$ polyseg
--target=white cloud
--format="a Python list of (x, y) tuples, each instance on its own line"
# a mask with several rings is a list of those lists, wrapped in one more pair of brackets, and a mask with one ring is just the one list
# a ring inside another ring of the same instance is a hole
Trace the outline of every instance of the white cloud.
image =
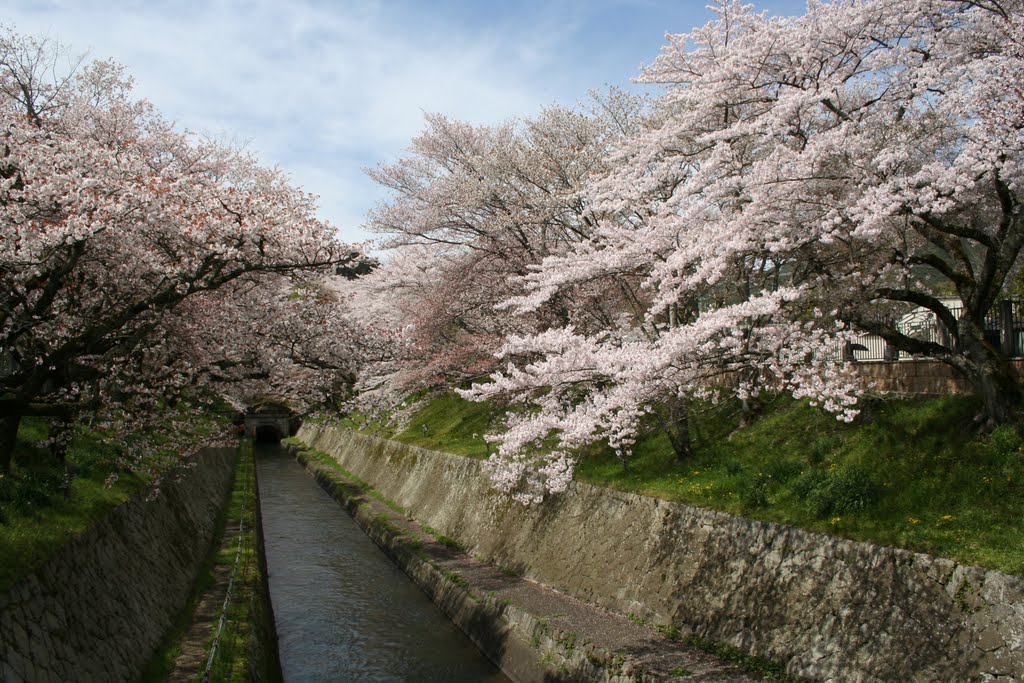
[(421, 10), (395, 3), (242, 2), (225, 0), (209, 3), (105, 3), (91, 2), (15, 3), (17, 30), (38, 34), (45, 33), (94, 58), (111, 58), (127, 65), (135, 77), (138, 93), (184, 127), (219, 138), (232, 137), (250, 140), (249, 148), (266, 162), (283, 166), (298, 183), (321, 195), (324, 213), (346, 233), (363, 219), (372, 185), (362, 177), (362, 168), (399, 153), (421, 128), (423, 111), (443, 111), (455, 117), (488, 123), (536, 110), (549, 99), (523, 62), (535, 67), (546, 63), (544, 37), (537, 46), (503, 35), (500, 29), (457, 31), (435, 19), (426, 4)]
[[(137, 91), (177, 124), (214, 137), (250, 140), (248, 147), (266, 163), (281, 166), (306, 190), (321, 195), (322, 216), (336, 224), (347, 239), (365, 239), (355, 228), (382, 193), (361, 174), (363, 168), (398, 156), (422, 127), (422, 113), (435, 111), (480, 124), (531, 114), (555, 100), (570, 105), (588, 89), (609, 82), (625, 83), (640, 63), (657, 55), (658, 42), (638, 48), (619, 36), (631, 35), (615, 16), (662, 23), (673, 14), (700, 15), (703, 2), (676, 2), (674, 11), (646, 2), (559, 0), (495, 4), (464, 0), (425, 3), (414, 0), (193, 0), (185, 1), (15, 0), (5, 13), (20, 32), (50, 36), (93, 58), (109, 58), (126, 65), (136, 79)], [(688, 20), (681, 26), (659, 28), (656, 33), (687, 30), (694, 22)], [(791, 4), (801, 0), (775, 0)]]

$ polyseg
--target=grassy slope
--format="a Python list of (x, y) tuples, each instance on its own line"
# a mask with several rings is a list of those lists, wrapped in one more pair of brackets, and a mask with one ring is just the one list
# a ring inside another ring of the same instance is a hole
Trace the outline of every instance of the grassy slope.
[[(0, 592), (43, 565), (60, 547), (95, 524), (148, 483), (145, 479), (118, 468), (119, 450), (88, 430), (79, 430), (67, 453), (67, 461), (78, 470), (66, 495), (61, 490), (65, 468), (51, 461), (44, 444), (49, 432), (44, 419), (25, 418), (19, 430), (14, 471), (8, 476), (0, 475)], [(228, 623), (220, 643), (220, 654), (214, 665), (215, 680), (248, 680), (252, 669), (261, 671), (265, 681), (274, 679), (266, 629), (269, 620), (260, 593), (261, 570), (256, 549), (254, 471), (251, 447), (240, 458), (229, 503), (217, 524), (220, 531), (228, 520), (236, 520), (244, 514), (246, 528), (241, 565), (229, 611)], [(185, 610), (150, 663), (141, 680), (163, 680), (172, 669), (179, 650), (179, 638), (189, 624), (195, 604), (211, 582), (214, 564), (234, 564), (235, 543), (228, 552), (213, 548), (196, 581), (190, 609)], [(212, 415), (210, 423), (199, 428), (218, 429), (224, 418)], [(110, 474), (118, 475), (112, 487), (104, 484)]]
[[(144, 477), (125, 471), (118, 463), (122, 449), (109, 443), (99, 434), (80, 427), (67, 451), (67, 463), (74, 468), (74, 476), (66, 489), (65, 466), (53, 461), (44, 444), (49, 434), (47, 420), (40, 418), (24, 418), (20, 424), (12, 472), (8, 475), (0, 474), (0, 591), (7, 589), (19, 579), (33, 572), (70, 539), (82, 533), (147, 484)], [(177, 462), (177, 454), (159, 454), (150, 464), (156, 472)], [(220, 430), (226, 421), (222, 415), (211, 415), (198, 429)]]
[[(576, 478), (591, 483), (798, 526), (807, 529), (929, 553), (1024, 576), (1024, 453), (1019, 436), (1005, 427), (990, 435), (979, 435), (971, 424), (978, 407), (971, 397), (951, 396), (931, 399), (865, 401), (863, 416), (849, 426), (805, 404), (782, 398), (772, 400), (759, 420), (742, 430), (728, 408), (707, 409), (694, 417), (694, 455), (682, 462), (676, 460), (664, 436), (652, 430), (637, 445), (627, 471), (610, 450), (598, 444), (581, 451)], [(383, 434), (407, 443), (477, 457), (486, 457), (487, 447), (482, 437), (501, 417), (492, 407), (466, 402), (451, 394), (424, 401), (402, 430), (372, 425)]]
[[(68, 541), (100, 520), (144, 485), (144, 481), (136, 476), (120, 472), (113, 486), (104, 486), (107, 476), (118, 471), (114, 463), (118, 454), (107, 444), (89, 433), (81, 433), (68, 449), (67, 460), (79, 469), (65, 495), (60, 488), (64, 478), (63, 468), (47, 463), (41, 444), (47, 437), (46, 422), (40, 419), (25, 418), (19, 432), (15, 466), (10, 476), (0, 475), (0, 591), (4, 590), (45, 563), (48, 558)], [(23, 454), (22, 461), (39, 461), (30, 467), (17, 465), (19, 451)], [(38, 453), (38, 458), (24, 457), (33, 452)]]

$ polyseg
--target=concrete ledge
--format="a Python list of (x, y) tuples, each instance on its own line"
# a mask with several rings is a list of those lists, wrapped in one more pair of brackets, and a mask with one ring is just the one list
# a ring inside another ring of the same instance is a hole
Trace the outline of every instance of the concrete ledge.
[(427, 533), (417, 522), (370, 496), (356, 482), (292, 449), (299, 461), (382, 549), (506, 675), (515, 681), (599, 681), (613, 683), (672, 681), (747, 683), (754, 680), (736, 667), (725, 664), (706, 653), (667, 638), (624, 617), (590, 605), (474, 559)]

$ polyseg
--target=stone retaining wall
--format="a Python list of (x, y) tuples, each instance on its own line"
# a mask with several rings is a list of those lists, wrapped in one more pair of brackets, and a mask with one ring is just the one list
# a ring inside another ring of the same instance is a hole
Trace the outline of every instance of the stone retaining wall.
[(304, 425), (297, 438), (337, 458), (340, 464), (404, 507), (418, 519), (467, 546), (470, 553), (593, 604), (662, 624), (675, 624), (698, 635), (742, 649), (754, 655), (786, 662), (790, 674), (823, 681), (1024, 681), (1024, 579), (921, 554), (850, 541), (684, 505), (574, 483), (568, 492), (529, 509), (505, 500), (491, 489), (476, 460), (423, 450), (327, 426)]
[[(895, 362), (877, 361), (854, 362), (850, 365), (861, 380), (866, 391), (874, 393), (885, 393), (903, 395), (945, 395), (953, 393), (971, 393), (973, 389), (967, 379), (955, 372), (952, 366), (934, 360), (918, 359), (909, 359)], [(1015, 359), (1010, 361), (1019, 377), (1024, 376), (1024, 359)]]
[(0, 596), (0, 679), (6, 683), (60, 683), (68, 681), (135, 681), (188, 598), (200, 564), (208, 552), (217, 517), (231, 484), (235, 453), (234, 449), (209, 450), (193, 458), (195, 466), (165, 478), (157, 498), (147, 502), (148, 491), (143, 491), (112, 512), (107, 518), (66, 545), (42, 568)]

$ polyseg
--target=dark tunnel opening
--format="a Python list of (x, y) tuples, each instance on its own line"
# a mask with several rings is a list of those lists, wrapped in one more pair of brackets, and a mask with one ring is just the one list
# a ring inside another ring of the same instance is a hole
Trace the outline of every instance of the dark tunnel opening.
[(284, 436), (276, 427), (268, 425), (262, 425), (256, 427), (254, 431), (254, 439), (256, 442), (267, 443), (279, 443)]

